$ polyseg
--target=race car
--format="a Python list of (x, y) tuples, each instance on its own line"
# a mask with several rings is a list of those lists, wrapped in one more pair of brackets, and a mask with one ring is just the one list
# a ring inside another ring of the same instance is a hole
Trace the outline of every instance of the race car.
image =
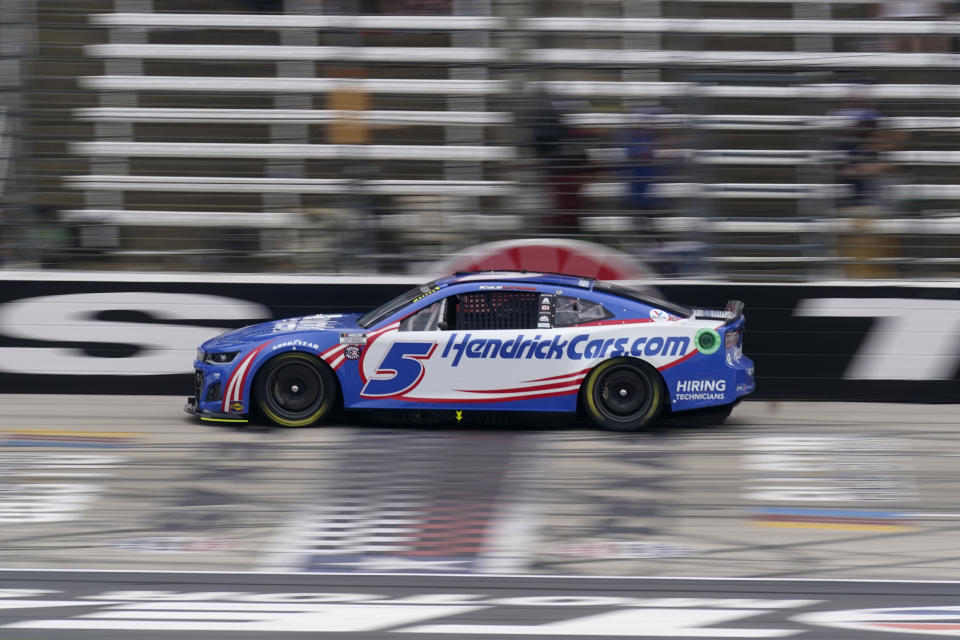
[(581, 414), (600, 427), (625, 431), (641, 429), (663, 414), (711, 408), (728, 409), (754, 390), (754, 364), (742, 351), (744, 327), (743, 302), (729, 301), (724, 309), (690, 309), (615, 283), (561, 274), (516, 272), (467, 272), (445, 277), (415, 288), (369, 312), (315, 315), (266, 322), (227, 332), (201, 344), (195, 362), (195, 393), (184, 409), (208, 421), (245, 422), (257, 416), (282, 427), (302, 427), (322, 422), (335, 409), (435, 412), (460, 419), (481, 412), (535, 412)]

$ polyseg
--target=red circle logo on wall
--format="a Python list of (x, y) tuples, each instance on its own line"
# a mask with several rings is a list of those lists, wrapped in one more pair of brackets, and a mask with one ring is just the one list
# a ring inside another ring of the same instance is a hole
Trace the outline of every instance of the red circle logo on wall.
[(655, 273), (640, 261), (627, 254), (605, 246), (583, 241), (560, 239), (529, 239), (496, 242), (477, 245), (455, 254), (430, 268), (432, 274), (443, 275), (459, 271), (480, 271), (484, 270), (550, 272), (607, 280), (641, 280), (655, 277)]

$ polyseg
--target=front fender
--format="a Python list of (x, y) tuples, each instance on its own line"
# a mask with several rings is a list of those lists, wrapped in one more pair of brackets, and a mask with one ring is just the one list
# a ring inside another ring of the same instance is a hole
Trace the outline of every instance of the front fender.
[(281, 354), (289, 352), (308, 353), (314, 355), (336, 371), (336, 361), (342, 354), (345, 345), (340, 345), (336, 335), (321, 334), (296, 337), (286, 336), (270, 340), (260, 344), (241, 359), (231, 373), (224, 391), (223, 402), (223, 411), (250, 413), (253, 403), (253, 382), (262, 366), (268, 361)]

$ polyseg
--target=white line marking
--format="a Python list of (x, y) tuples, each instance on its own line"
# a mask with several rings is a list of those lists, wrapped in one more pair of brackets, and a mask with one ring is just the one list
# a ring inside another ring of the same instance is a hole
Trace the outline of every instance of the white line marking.
[[(432, 573), (381, 573), (331, 572), (323, 571), (324, 576), (334, 576), (369, 577), (373, 576), (390, 577), (412, 576), (417, 577), (448, 577), (481, 579), (504, 578), (551, 580), (562, 579), (634, 581), (698, 581), (721, 582), (739, 581), (748, 582), (847, 583), (902, 584), (960, 584), (960, 580), (859, 579), (855, 578), (779, 578), (744, 577), (651, 576), (583, 575), (521, 574)], [(103, 574), (148, 575), (229, 575), (252, 576), (314, 576), (316, 572), (270, 571), (208, 571), (121, 569), (87, 569), (5, 568), (0, 567), (0, 572), (32, 573)]]
[[(508, 468), (502, 484), (505, 488), (500, 495), (484, 546), (486, 550), (478, 560), (477, 571), (482, 574), (516, 573), (528, 568), (531, 558), (531, 551), (536, 535), (537, 507), (533, 478), (540, 476), (543, 469), (543, 455), (538, 455), (531, 461), (526, 459), (523, 465)], [(542, 447), (536, 435), (523, 438), (518, 444), (516, 450), (523, 451), (526, 457), (531, 451), (541, 451)]]

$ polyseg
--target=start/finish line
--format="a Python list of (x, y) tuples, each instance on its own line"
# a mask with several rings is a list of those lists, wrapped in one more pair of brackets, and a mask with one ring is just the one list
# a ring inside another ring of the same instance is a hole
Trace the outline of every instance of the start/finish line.
[(196, 637), (249, 633), (251, 638), (272, 634), (334, 634), (338, 637), (377, 638), (504, 638), (528, 636), (587, 638), (685, 637), (690, 638), (776, 638), (793, 636), (819, 640), (869, 637), (881, 633), (960, 635), (960, 583), (682, 578), (610, 578), (432, 575), (101, 572), (0, 570), (0, 637), (35, 638), (104, 638), (104, 632), (124, 632), (124, 638), (180, 638), (185, 631)]

